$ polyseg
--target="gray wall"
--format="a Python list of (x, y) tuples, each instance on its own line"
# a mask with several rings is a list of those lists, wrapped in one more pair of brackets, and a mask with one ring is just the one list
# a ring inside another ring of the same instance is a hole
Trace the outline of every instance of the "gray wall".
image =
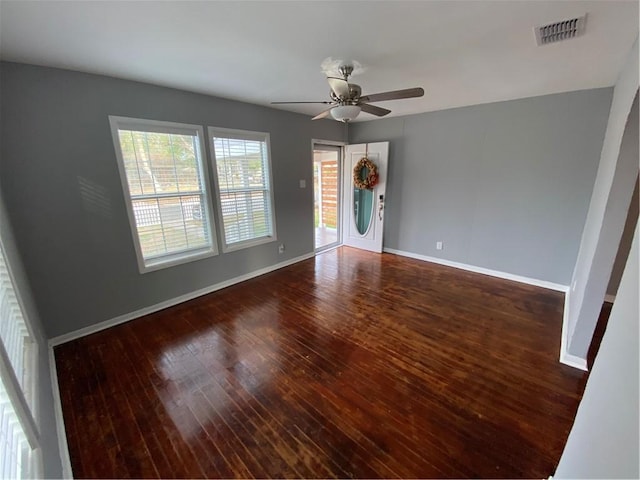
[(557, 469), (554, 478), (640, 478), (639, 411), (639, 306), (638, 302), (639, 280), (639, 239), (637, 229), (620, 286), (599, 351), (590, 374), (583, 397)]
[[(570, 283), (599, 160), (612, 96), (611, 88), (566, 93), (353, 124), (349, 132), (350, 143), (390, 140), (390, 153), (385, 224), (385, 247), (430, 256), (565, 285)], [(435, 247), (437, 241), (444, 241), (444, 250), (438, 251)]]
[[(611, 251), (614, 256), (620, 241), (620, 231), (606, 231), (605, 223), (615, 228), (617, 213), (611, 217), (610, 207), (615, 206), (616, 213), (624, 201), (624, 197), (628, 195), (625, 208), (628, 208), (634, 182), (638, 173), (638, 163), (637, 152), (635, 159), (629, 157), (633, 162), (623, 166), (620, 162), (623, 139), (627, 130), (629, 115), (637, 96), (640, 83), (639, 70), (639, 44), (637, 36), (634, 44), (630, 50), (615, 84), (607, 126), (596, 177), (585, 222), (571, 283), (571, 289), (567, 298), (563, 331), (563, 338), (568, 354), (583, 360), (586, 367), (586, 355), (603, 302), (607, 285), (611, 275), (613, 256), (608, 259)], [(627, 188), (628, 179), (631, 183)]]
[(37, 418), (42, 449), (43, 473), (45, 478), (62, 478), (62, 467), (58, 442), (53, 402), (52, 386), (50, 377), (49, 360), (46, 338), (44, 337), (39, 315), (31, 291), (29, 282), (26, 276), (11, 226), (8, 219), (2, 192), (0, 188), (0, 237), (7, 259), (12, 274), (29, 323), (33, 328), (39, 348), (38, 355), (38, 412), (39, 418)]
[(640, 200), (639, 179), (637, 178), (626, 219), (622, 235), (614, 263), (607, 290), (607, 295), (615, 296), (619, 287), (626, 262), (631, 246), (635, 229), (637, 224), (640, 211)]
[[(1, 152), (0, 179), (9, 215), (47, 336), (53, 337), (134, 311), (313, 251), (313, 193), (311, 188), (299, 189), (299, 179), (305, 179), (308, 186), (312, 185), (311, 138), (343, 141), (347, 132), (343, 124), (329, 120), (312, 122), (305, 116), (213, 97), (107, 77), (12, 63), (1, 63)], [(108, 122), (108, 115), (116, 115), (267, 132), (271, 133), (271, 145), (278, 241), (286, 245), (286, 252), (280, 256), (275, 242), (141, 275), (138, 269)], [(80, 183), (94, 185), (98, 199), (82, 197)]]
[(580, 358), (586, 358), (612, 272), (614, 262), (620, 243), (638, 172), (639, 146), (639, 100), (636, 94), (621, 141), (619, 154), (611, 187), (608, 196), (588, 279), (585, 284), (584, 296), (580, 309), (580, 317), (573, 330), (567, 350), (570, 354)]

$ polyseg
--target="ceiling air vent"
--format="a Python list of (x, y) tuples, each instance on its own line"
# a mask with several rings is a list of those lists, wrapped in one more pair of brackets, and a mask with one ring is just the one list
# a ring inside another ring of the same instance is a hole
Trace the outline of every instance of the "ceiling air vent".
[(534, 28), (535, 29), (536, 41), (539, 46), (566, 40), (582, 35), (584, 31), (586, 20), (586, 14), (582, 16)]

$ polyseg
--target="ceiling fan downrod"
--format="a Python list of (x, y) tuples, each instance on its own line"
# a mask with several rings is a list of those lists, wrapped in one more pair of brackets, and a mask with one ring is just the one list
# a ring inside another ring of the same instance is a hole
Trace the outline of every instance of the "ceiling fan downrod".
[(349, 76), (351, 75), (354, 69), (354, 67), (350, 65), (341, 65), (338, 70), (339, 72), (343, 77), (345, 81), (347, 81)]

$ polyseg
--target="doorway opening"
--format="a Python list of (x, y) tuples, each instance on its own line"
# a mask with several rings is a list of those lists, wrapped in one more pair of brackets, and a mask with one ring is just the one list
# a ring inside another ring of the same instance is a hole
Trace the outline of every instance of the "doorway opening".
[(341, 236), (340, 227), (341, 220), (340, 215), (340, 189), (341, 148), (337, 146), (314, 144), (313, 157), (313, 169), (314, 175), (313, 179), (314, 195), (314, 247), (316, 252), (328, 249), (339, 245)]
[(590, 371), (598, 352), (603, 336), (607, 327), (608, 321), (622, 276), (631, 248), (634, 234), (638, 221), (640, 213), (640, 176), (636, 178), (634, 190), (620, 241), (607, 288), (604, 302), (595, 329), (587, 355), (587, 366)]

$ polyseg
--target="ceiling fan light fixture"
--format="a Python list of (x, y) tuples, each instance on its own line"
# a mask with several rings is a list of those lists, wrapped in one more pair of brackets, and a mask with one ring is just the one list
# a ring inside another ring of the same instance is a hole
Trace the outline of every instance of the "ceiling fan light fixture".
[[(393, 100), (420, 97), (424, 96), (424, 89), (419, 87), (393, 91), (389, 91), (363, 96), (360, 85), (348, 82), (348, 78), (354, 73), (355, 64), (344, 64), (340, 61), (337, 74), (326, 72), (330, 90), (330, 101), (270, 102), (274, 104), (299, 103), (312, 103), (328, 105), (333, 105), (312, 118), (312, 120), (326, 119), (330, 116), (337, 121), (349, 122), (357, 118), (361, 111), (379, 117), (389, 114), (391, 110), (373, 105), (370, 103)], [(322, 65), (334, 62), (329, 57)]]
[(347, 122), (352, 120), (356, 118), (359, 114), (361, 110), (361, 107), (356, 105), (340, 105), (335, 107), (331, 110), (331, 114), (334, 119), (340, 121)]

